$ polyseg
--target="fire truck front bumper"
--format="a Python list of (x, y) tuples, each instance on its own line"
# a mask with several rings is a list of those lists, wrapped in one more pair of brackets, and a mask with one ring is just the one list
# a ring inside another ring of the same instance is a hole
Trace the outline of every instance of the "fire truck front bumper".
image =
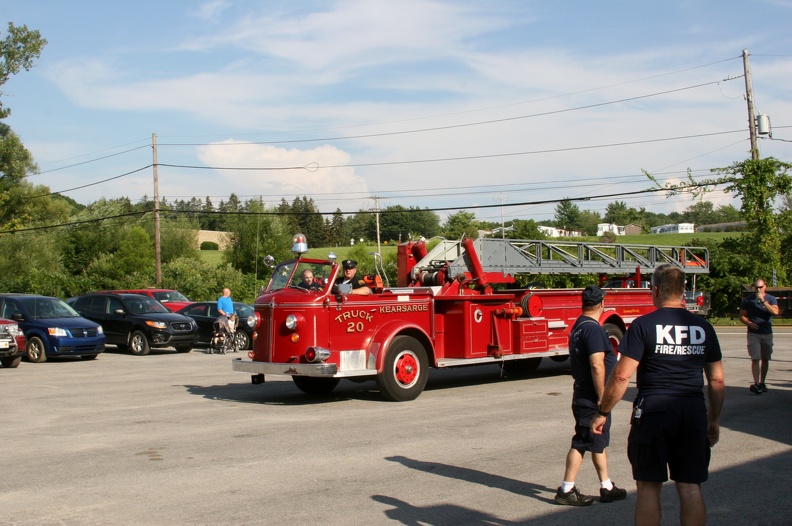
[(304, 376), (321, 377), (336, 376), (338, 372), (338, 366), (334, 364), (321, 363), (311, 364), (285, 363), (274, 363), (254, 361), (241, 358), (236, 358), (232, 360), (232, 370), (239, 372), (244, 372), (256, 374), (285, 375), (291, 376), (296, 375)]

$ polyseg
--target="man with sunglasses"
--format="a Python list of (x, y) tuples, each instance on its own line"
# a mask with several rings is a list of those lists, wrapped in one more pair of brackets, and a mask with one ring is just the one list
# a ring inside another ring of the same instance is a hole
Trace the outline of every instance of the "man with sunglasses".
[(758, 279), (754, 282), (753, 287), (756, 292), (747, 296), (741, 303), (739, 321), (747, 326), (747, 348), (751, 361), (751, 369), (754, 382), (749, 388), (752, 393), (759, 394), (768, 391), (765, 383), (773, 348), (772, 316), (779, 314), (779, 308), (775, 297), (766, 293), (766, 284), (764, 280)]

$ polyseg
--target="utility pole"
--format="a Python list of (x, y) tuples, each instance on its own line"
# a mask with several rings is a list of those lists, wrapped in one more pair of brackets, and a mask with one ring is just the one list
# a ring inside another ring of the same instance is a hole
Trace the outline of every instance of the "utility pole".
[(499, 193), (499, 197), (501, 206), (500, 208), (501, 212), (501, 229), (502, 239), (505, 239), (505, 227), (504, 212), (503, 203), (504, 203), (503, 192)]
[(158, 186), (158, 171), (157, 148), (157, 140), (156, 133), (152, 133), (153, 167), (154, 195), (154, 219), (155, 241), (155, 274), (156, 286), (160, 287), (162, 278), (161, 271), (161, 256), (160, 233), (159, 201)]
[(380, 217), (379, 198), (378, 196), (374, 196), (375, 206), (374, 208), (376, 220), (377, 242), (377, 252), (381, 258), (380, 241), (380, 220), (379, 222)]
[(749, 128), (750, 136), (751, 154), (753, 160), (759, 160), (759, 153), (757, 143), (757, 136), (755, 122), (751, 77), (749, 61), (749, 54), (747, 49), (744, 49), (742, 54), (743, 58), (745, 84), (746, 88), (746, 98), (748, 110)]

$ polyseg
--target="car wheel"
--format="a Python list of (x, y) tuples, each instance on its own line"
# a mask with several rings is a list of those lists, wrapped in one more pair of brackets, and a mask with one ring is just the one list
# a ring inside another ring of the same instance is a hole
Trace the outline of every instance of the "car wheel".
[(0, 358), (0, 362), (4, 368), (17, 368), (21, 361), (21, 356), (14, 357), (6, 357)]
[(26, 347), (26, 354), (29, 361), (36, 363), (41, 363), (46, 361), (47, 357), (43, 341), (38, 337), (34, 336), (28, 339)]
[(236, 349), (241, 350), (246, 350), (250, 348), (251, 340), (246, 332), (239, 330), (235, 334)]
[(129, 341), (129, 348), (132, 354), (140, 356), (147, 355), (150, 351), (150, 347), (148, 341), (144, 332), (138, 330), (132, 332)]

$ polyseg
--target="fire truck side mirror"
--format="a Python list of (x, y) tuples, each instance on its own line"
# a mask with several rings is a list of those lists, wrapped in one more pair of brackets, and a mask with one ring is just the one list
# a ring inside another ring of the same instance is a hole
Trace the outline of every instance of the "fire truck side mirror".
[(264, 262), (266, 266), (272, 269), (275, 267), (275, 260), (273, 256), (269, 255), (268, 255), (264, 257)]

